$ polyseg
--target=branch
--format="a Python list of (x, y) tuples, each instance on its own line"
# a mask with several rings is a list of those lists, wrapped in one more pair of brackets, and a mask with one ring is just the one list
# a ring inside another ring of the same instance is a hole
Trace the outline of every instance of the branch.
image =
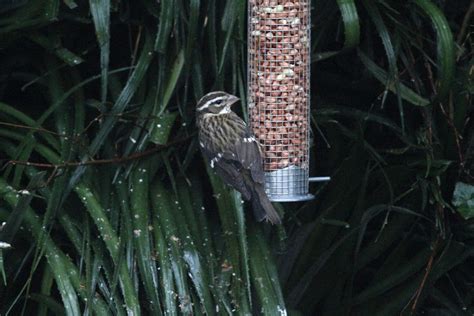
[(474, 12), (474, 2), (471, 2), (471, 3), (465, 15), (459, 32), (457, 38), (457, 44), (460, 45), (466, 33), (468, 26), (469, 28), (471, 16)]
[(26, 161), (11, 160), (6, 162), (4, 166), (11, 165), (23, 165), (46, 169), (60, 169), (76, 167), (81, 166), (96, 165), (117, 164), (121, 164), (130, 161), (141, 159), (148, 156), (177, 144), (185, 142), (192, 138), (195, 134), (192, 134), (186, 137), (176, 140), (163, 145), (158, 145), (145, 151), (135, 153), (128, 156), (108, 159), (96, 160), (92, 160), (81, 162), (67, 162), (59, 164), (42, 163)]

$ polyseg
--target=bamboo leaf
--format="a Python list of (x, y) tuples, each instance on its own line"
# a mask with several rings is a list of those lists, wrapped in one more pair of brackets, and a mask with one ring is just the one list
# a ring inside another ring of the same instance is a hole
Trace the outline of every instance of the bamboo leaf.
[(2, 228), (0, 232), (0, 241), (10, 243), (13, 241), (23, 221), (26, 214), (26, 211), (32, 200), (34, 192), (44, 183), (45, 172), (42, 172), (35, 175), (30, 181), (30, 182), (26, 188), (17, 192), (18, 197), (18, 201)]
[[(117, 99), (108, 116), (89, 147), (88, 154), (83, 156), (82, 159), (84, 161), (88, 160), (90, 155), (95, 155), (99, 150), (105, 141), (107, 137), (118, 120), (117, 114), (121, 114), (127, 106), (135, 93), (149, 66), (153, 57), (151, 37), (147, 36), (139, 59), (137, 65)], [(75, 185), (85, 170), (84, 165), (76, 169), (72, 176), (67, 189)], [(69, 190), (65, 190), (65, 194), (67, 194)]]
[[(116, 234), (109, 221), (103, 209), (95, 196), (89, 187), (82, 183), (79, 183), (74, 189), (76, 193), (89, 212), (97, 227), (106, 246), (109, 253), (114, 261), (118, 260), (119, 241)], [(140, 315), (140, 309), (136, 293), (130, 276), (127, 270), (124, 262), (122, 262), (119, 267), (120, 281), (126, 305), (127, 311)]]
[(0, 247), (0, 272), (2, 276), (4, 286), (8, 285), (7, 284), (7, 280), (4, 266), (3, 251), (3, 250), (8, 244), (2, 241), (0, 241), (0, 243), (4, 244), (4, 246), (2, 247)]
[(455, 69), (455, 64), (454, 41), (450, 26), (443, 12), (434, 4), (429, 0), (413, 0), (416, 5), (421, 9), (423, 13), (429, 17), (437, 34), (437, 47), (438, 69), (438, 86), (439, 88), (437, 97), (440, 99), (444, 98), (448, 92), (453, 82)]
[(102, 103), (105, 103), (107, 99), (108, 77), (109, 62), (110, 48), (110, 32), (109, 28), (110, 22), (110, 0), (89, 0), (91, 14), (93, 18), (97, 39), (100, 49), (101, 59), (101, 71), (102, 79), (101, 77), (102, 84), (101, 97)]
[(162, 0), (161, 3), (159, 22), (157, 36), (154, 45), (154, 50), (163, 54), (168, 46), (168, 41), (170, 34), (174, 21), (174, 7), (175, 9), (174, 1), (170, 0)]
[[(387, 89), (397, 94), (397, 90), (393, 83), (389, 83), (390, 81), (388, 76), (386, 72), (381, 68), (374, 63), (369, 57), (359, 50), (358, 53), (360, 58), (363, 63), (375, 78), (380, 81), (384, 85), (388, 83)], [(424, 98), (403, 84), (400, 84), (399, 92), (402, 98), (407, 101), (414, 105), (419, 106), (426, 106), (430, 104), (430, 101)]]
[(38, 302), (41, 306), (45, 306), (50, 310), (56, 315), (66, 315), (65, 311), (63, 306), (52, 298), (41, 294), (34, 293), (30, 295), (30, 296), (32, 300)]
[(360, 40), (360, 26), (359, 17), (356, 6), (354, 0), (336, 0), (340, 10), (344, 25), (345, 37), (344, 48), (352, 48), (358, 45)]
[(378, 34), (381, 38), (386, 54), (389, 66), (389, 82), (385, 85), (393, 85), (398, 99), (398, 104), (400, 116), (401, 125), (403, 132), (405, 129), (405, 123), (404, 110), (403, 105), (401, 101), (400, 84), (398, 76), (399, 74), (397, 63), (397, 57), (392, 43), (392, 39), (389, 31), (376, 4), (370, 1), (364, 0), (363, 2), (377, 30)]
[[(179, 232), (177, 223), (173, 215), (173, 209), (172, 205), (175, 204), (170, 200), (171, 192), (165, 189), (162, 183), (158, 182), (155, 182), (152, 189), (154, 193), (152, 196), (152, 201), (159, 224), (159, 229), (163, 232), (169, 255), (172, 270), (178, 296), (180, 311), (185, 314), (193, 314), (193, 308), (190, 301), (191, 295), (188, 287), (186, 275), (186, 266), (184, 260), (182, 245), (183, 241)], [(175, 302), (167, 302), (165, 306), (172, 306)]]
[(176, 88), (177, 83), (183, 68), (184, 62), (185, 61), (184, 56), (184, 52), (185, 51), (181, 50), (178, 55), (172, 67), (167, 84), (165, 88), (162, 101), (160, 105), (160, 114), (166, 109), (173, 93)]
[[(151, 49), (151, 36), (146, 36), (145, 42), (142, 51), (135, 68), (117, 99), (110, 112), (111, 115), (105, 120), (101, 128), (92, 142), (89, 149), (89, 154), (94, 155), (99, 149), (117, 121), (119, 119), (113, 114), (118, 114), (124, 111), (127, 106), (128, 106), (131, 99), (135, 93), (149, 66), (153, 57), (153, 53)], [(79, 168), (76, 172), (76, 176), (80, 174), (83, 168)]]
[(249, 235), (250, 263), (252, 278), (252, 282), (257, 291), (262, 308), (262, 313), (265, 315), (283, 315), (287, 314), (285, 303), (281, 290), (277, 271), (276, 267), (273, 263), (270, 252), (262, 237), (261, 231), (259, 230), (253, 224), (253, 229)]
[(169, 254), (162, 230), (158, 221), (156, 215), (153, 219), (153, 223), (156, 249), (159, 255), (158, 259), (160, 270), (160, 275), (162, 291), (160, 292), (162, 293), (161, 298), (163, 303), (164, 309), (166, 315), (177, 315), (177, 308), (174, 283), (173, 280), (173, 272), (171, 263), (172, 259)]
[(135, 243), (137, 247), (138, 262), (144, 285), (148, 298), (150, 311), (161, 316), (161, 310), (158, 289), (159, 289), (158, 276), (156, 272), (156, 268), (154, 264), (150, 264), (153, 260), (150, 233), (151, 222), (149, 219), (149, 202), (148, 190), (149, 192), (148, 164), (144, 163), (136, 168), (132, 173), (131, 180), (131, 209), (133, 213), (133, 228)]
[[(78, 315), (80, 312), (79, 304), (76, 292), (68, 275), (70, 273), (66, 268), (64, 261), (64, 257), (59, 255), (59, 251), (57, 248), (47, 236), (44, 241), (46, 252), (46, 256), (54, 274), (57, 285), (61, 295), (66, 313), (70, 315)], [(19, 200), (15, 191), (7, 183), (4, 179), (0, 177), (0, 192), (2, 192), (2, 199), (12, 206), (17, 205)], [(32, 228), (37, 238), (42, 232), (41, 225), (36, 220), (36, 215), (28, 206), (25, 215), (25, 220)]]
[(150, 140), (154, 143), (163, 145), (167, 143), (171, 132), (171, 128), (173, 127), (175, 121), (178, 116), (178, 112), (165, 112), (153, 120), (153, 129), (150, 136)]
[(70, 66), (75, 66), (80, 64), (84, 62), (83, 58), (64, 47), (60, 44), (60, 39), (55, 36), (48, 34), (48, 36), (44, 36), (40, 34), (34, 34), (30, 36), (30, 39), (56, 55), (56, 56), (62, 60)]
[[(246, 239), (244, 225), (244, 217), (242, 204), (240, 202), (240, 196), (236, 196), (234, 192), (230, 192), (228, 188), (215, 176), (210, 168), (206, 166), (213, 189), (224, 233), (226, 246), (226, 256), (223, 265), (233, 271), (233, 277), (230, 286), (233, 299), (239, 302), (239, 309), (241, 313), (248, 313), (251, 305), (249, 288), (241, 285), (239, 279), (248, 278), (249, 269), (248, 262), (248, 256), (246, 246)], [(244, 285), (248, 286), (247, 281)]]

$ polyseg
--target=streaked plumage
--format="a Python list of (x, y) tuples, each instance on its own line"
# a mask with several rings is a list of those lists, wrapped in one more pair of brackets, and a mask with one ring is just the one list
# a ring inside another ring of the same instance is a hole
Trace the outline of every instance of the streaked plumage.
[(199, 139), (201, 150), (211, 166), (226, 184), (230, 185), (241, 193), (244, 200), (251, 200), (257, 221), (266, 220), (274, 224), (280, 223), (280, 217), (268, 199), (264, 189), (264, 181), (265, 181), (259, 144), (244, 121), (230, 109), (231, 105), (238, 101), (238, 98), (224, 92), (217, 91), (209, 93), (199, 100), (196, 110), (197, 118), (197, 125), (199, 129)]

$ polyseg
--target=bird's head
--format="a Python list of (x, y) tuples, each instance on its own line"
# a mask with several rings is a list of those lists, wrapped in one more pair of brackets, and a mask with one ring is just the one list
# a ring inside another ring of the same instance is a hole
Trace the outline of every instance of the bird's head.
[(231, 112), (231, 106), (239, 100), (239, 98), (233, 95), (221, 91), (209, 92), (198, 101), (196, 109), (197, 115), (205, 115), (203, 114), (217, 115), (226, 114)]

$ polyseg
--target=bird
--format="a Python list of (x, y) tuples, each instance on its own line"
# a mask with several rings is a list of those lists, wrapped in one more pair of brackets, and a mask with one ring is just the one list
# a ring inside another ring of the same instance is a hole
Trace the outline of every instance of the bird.
[(251, 202), (256, 220), (260, 222), (264, 220), (273, 224), (281, 224), (281, 218), (270, 201), (265, 191), (265, 176), (260, 145), (249, 127), (236, 113), (231, 110), (231, 106), (240, 100), (237, 96), (221, 91), (214, 91), (205, 95), (197, 102), (196, 111), (196, 123), (198, 130), (199, 145), (203, 154), (210, 166), (225, 183), (240, 192), (243, 199)]

